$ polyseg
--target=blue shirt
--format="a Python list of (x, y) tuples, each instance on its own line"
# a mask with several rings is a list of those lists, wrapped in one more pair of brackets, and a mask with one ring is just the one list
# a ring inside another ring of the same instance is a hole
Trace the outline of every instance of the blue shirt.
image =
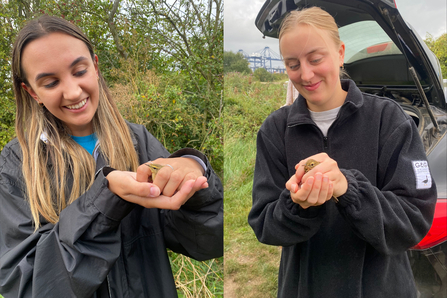
[(75, 141), (81, 146), (85, 149), (92, 155), (98, 140), (96, 135), (95, 133), (90, 135), (81, 137), (71, 136), (71, 138)]

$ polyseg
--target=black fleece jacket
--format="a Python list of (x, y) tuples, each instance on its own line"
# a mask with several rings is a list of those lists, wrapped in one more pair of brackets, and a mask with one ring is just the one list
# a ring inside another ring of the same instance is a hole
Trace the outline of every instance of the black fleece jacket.
[[(423, 172), (429, 181), (423, 184), (414, 167), (425, 163), (426, 155), (415, 125), (411, 118), (392, 100), (362, 93), (351, 80), (342, 80), (342, 88), (348, 92), (346, 100), (325, 138), (310, 116), (304, 99), (301, 95), (292, 106), (281, 108), (270, 115), (259, 130), (257, 141), (257, 153), (253, 189), (253, 204), (248, 220), (259, 240), (264, 243), (283, 246), (279, 275), (278, 297), (323, 298), (416, 298), (415, 286), (406, 250), (418, 243), (428, 231), (432, 221), (436, 199), (436, 188), (428, 169)], [(303, 209), (292, 201), (285, 184), (295, 172), (294, 166), (303, 159), (325, 151), (338, 165), (348, 182), (348, 190), (336, 203), (331, 200), (320, 206)]]
[[(21, 168), (21, 148), (16, 138), (6, 146), (0, 155), (0, 292), (5, 298), (14, 297), (79, 297), (101, 297), (132, 298), (136, 297), (171, 298), (177, 295), (166, 247), (199, 260), (220, 257), (223, 253), (223, 189), (221, 183), (203, 154), (193, 149), (183, 149), (171, 156), (193, 154), (201, 158), (207, 166), (209, 188), (198, 191), (177, 211), (153, 209), (147, 209), (126, 201), (115, 195), (108, 188), (108, 182), (104, 175), (105, 160), (100, 154), (97, 160), (97, 176), (91, 188), (61, 212), (59, 222), (53, 225), (41, 218), (42, 225), (35, 233), (28, 202), (23, 194), (24, 184)], [(133, 132), (140, 163), (169, 155), (168, 151), (142, 125), (128, 124)]]

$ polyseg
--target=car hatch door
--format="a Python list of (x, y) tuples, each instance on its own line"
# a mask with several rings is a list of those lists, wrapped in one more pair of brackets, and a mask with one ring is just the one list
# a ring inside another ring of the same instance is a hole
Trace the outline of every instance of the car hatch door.
[(256, 19), (255, 23), (258, 29), (266, 36), (278, 38), (279, 30), (280, 25), (287, 12), (313, 6), (321, 7), (333, 16), (337, 24), (341, 27), (361, 21), (375, 20), (395, 44), (404, 54), (409, 63), (415, 70), (420, 79), (428, 83), (428, 87), (424, 88), (423, 92), (430, 93), (429, 99), (430, 103), (446, 111), (446, 101), (442, 87), (442, 75), (436, 71), (433, 65), (436, 65), (437, 59), (409, 24), (403, 19), (395, 5), (393, 0), (267, 0), (261, 9)]

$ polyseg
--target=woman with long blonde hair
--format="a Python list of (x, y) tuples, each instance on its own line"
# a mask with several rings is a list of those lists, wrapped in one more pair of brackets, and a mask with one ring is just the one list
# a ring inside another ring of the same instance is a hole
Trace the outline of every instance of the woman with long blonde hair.
[(5, 297), (177, 297), (166, 248), (201, 260), (222, 256), (222, 186), (204, 155), (193, 149), (183, 149), (171, 155), (144, 127), (126, 122), (119, 113), (99, 69), (99, 62), (91, 43), (78, 27), (60, 18), (43, 16), (27, 23), (18, 35), (13, 48), (12, 67), (14, 90), (17, 104), (16, 121), (16, 138), (4, 147), (0, 159), (0, 292)]

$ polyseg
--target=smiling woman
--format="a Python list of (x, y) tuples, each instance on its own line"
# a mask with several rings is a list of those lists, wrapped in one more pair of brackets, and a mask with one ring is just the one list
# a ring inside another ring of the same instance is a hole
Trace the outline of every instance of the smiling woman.
[(93, 133), (93, 127), (92, 120), (97, 110), (99, 99), (99, 87), (97, 82), (98, 74), (98, 56), (91, 57), (88, 49), (84, 42), (67, 34), (55, 32), (31, 42), (23, 49), (22, 58), (22, 67), (27, 80), (22, 86), (38, 103), (44, 106), (53, 115), (67, 125), (73, 136), (86, 136)]
[[(436, 188), (429, 169), (423, 145), (414, 122), (393, 100), (361, 92), (353, 80), (340, 79), (340, 68), (344, 63), (345, 45), (340, 41), (337, 24), (329, 13), (316, 6), (292, 12), (285, 16), (280, 28), (279, 43), (289, 78), (300, 93), (293, 104), (275, 111), (264, 121), (257, 135), (257, 148), (253, 187), (253, 204), (248, 220), (260, 242), (283, 247), (278, 280), (278, 298), (298, 297), (418, 297), (406, 250), (420, 241), (430, 228), (436, 199)], [(387, 45), (369, 50), (375, 51)], [(422, 164), (424, 169), (415, 169)]]
[[(0, 293), (7, 297), (142, 297), (176, 297), (177, 295), (166, 248), (200, 260), (222, 256), (223, 230), (222, 185), (203, 153), (193, 149), (183, 149), (170, 155), (163, 145), (142, 126), (126, 122), (120, 114), (101, 74), (92, 44), (75, 25), (56, 17), (43, 16), (27, 23), (18, 35), (13, 48), (12, 67), (14, 91), (17, 104), (16, 129), (17, 137), (5, 146), (0, 157)], [(160, 166), (155, 177), (147, 165), (148, 160)]]

